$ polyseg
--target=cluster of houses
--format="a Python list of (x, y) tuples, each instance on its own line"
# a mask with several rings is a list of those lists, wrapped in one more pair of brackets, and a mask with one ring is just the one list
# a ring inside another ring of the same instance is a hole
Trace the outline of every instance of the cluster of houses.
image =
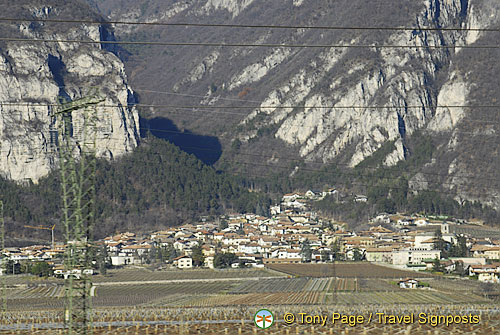
[[(229, 253), (236, 255), (231, 266), (236, 267), (241, 265), (263, 267), (267, 264), (364, 260), (377, 263), (385, 263), (393, 266), (421, 270), (433, 268), (437, 258), (445, 271), (452, 272), (459, 265), (470, 275), (477, 276), (480, 281), (498, 282), (500, 274), (500, 254), (500, 239), (466, 237), (466, 244), (469, 251), (467, 257), (442, 259), (441, 251), (436, 248), (436, 230), (440, 231), (445, 245), (457, 244), (457, 236), (450, 229), (459, 224), (421, 217), (382, 214), (372, 219), (367, 229), (355, 232), (346, 229), (346, 224), (337, 222), (330, 218), (320, 216), (309, 208), (309, 203), (338, 193), (333, 189), (322, 192), (293, 193), (284, 195), (281, 203), (270, 208), (270, 218), (253, 214), (235, 214), (212, 219), (205, 218), (198, 223), (174, 227), (141, 236), (128, 232), (107, 237), (99, 242), (106, 249), (113, 266), (124, 266), (144, 263), (153, 248), (169, 248), (175, 250), (177, 257), (170, 259), (171, 265), (183, 269), (193, 268), (193, 249), (201, 246), (205, 268), (213, 268), (216, 254)], [(21, 248), (7, 248), (3, 254), (13, 261), (30, 260), (51, 261), (64, 253), (64, 245), (36, 246)], [(306, 243), (309, 249), (308, 255), (303, 251)], [(363, 201), (361, 196), (356, 196), (359, 201)]]

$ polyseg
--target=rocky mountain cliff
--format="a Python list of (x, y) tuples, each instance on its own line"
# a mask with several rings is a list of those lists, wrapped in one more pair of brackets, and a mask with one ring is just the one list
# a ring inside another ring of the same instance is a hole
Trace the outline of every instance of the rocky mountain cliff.
[[(119, 156), (134, 149), (137, 145), (139, 129), (139, 117), (136, 109), (127, 107), (133, 100), (133, 93), (128, 84), (123, 63), (116, 55), (100, 44), (42, 43), (31, 44), (22, 42), (5, 41), (0, 44), (0, 173), (6, 178), (18, 181), (37, 181), (48, 173), (57, 163), (57, 155), (55, 150), (57, 135), (52, 115), (60, 98), (71, 100), (85, 95), (94, 86), (106, 97), (103, 105), (120, 106), (115, 108), (99, 108), (97, 125), (98, 129), (97, 142), (98, 155), (110, 158)], [(1, 22), (0, 27), (2, 37), (10, 37), (36, 39), (66, 39), (98, 41), (113, 37), (107, 26), (76, 24), (61, 24), (20, 21), (18, 22)], [(57, 1), (23, 1), (0, 5), (3, 17), (29, 19), (62, 19), (66, 18), (104, 20), (88, 6), (78, 1), (67, 1), (62, 4)]]
[[(261, 0), (206, 0), (160, 1), (98, 0), (93, 2), (109, 19), (156, 22), (194, 22), (266, 25), (377, 27), (410, 27), (408, 30), (337, 30), (246, 28), (148, 27), (121, 25), (115, 27), (117, 38), (124, 40), (245, 43), (255, 44), (262, 43), (341, 45), (373, 45), (369, 48), (219, 47), (128, 47), (130, 54), (125, 64), (131, 80), (144, 103), (201, 106), (197, 109), (152, 109), (144, 112), (170, 119), (180, 128), (219, 136), (231, 164), (246, 172), (262, 169), (254, 166), (256, 154), (261, 165), (290, 166), (289, 157), (301, 159), (310, 167), (317, 168), (319, 163), (334, 163), (347, 168), (355, 166), (384, 148), (383, 166), (392, 166), (412, 155), (409, 138), (423, 134), (432, 136), (435, 146), (434, 158), (418, 168), (420, 172), (412, 175), (409, 184), (411, 190), (434, 189), (451, 194), (458, 200), (478, 200), (498, 208), (500, 203), (498, 140), (499, 120), (498, 95), (499, 76), (498, 49), (466, 49), (453, 46), (498, 45), (499, 33), (494, 31), (445, 30), (449, 28), (499, 28), (500, 2), (493, 0), (417, 0), (368, 2), (361, 0), (316, 1), (298, 0), (265, 1)], [(408, 46), (403, 48), (381, 48), (382, 44)], [(444, 28), (444, 30), (423, 30), (419, 28)], [(215, 111), (211, 106), (224, 107)]]

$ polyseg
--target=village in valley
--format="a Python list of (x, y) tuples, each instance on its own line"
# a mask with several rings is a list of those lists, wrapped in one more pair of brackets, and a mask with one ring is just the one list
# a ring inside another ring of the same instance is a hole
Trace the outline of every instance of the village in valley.
[[(190, 269), (194, 267), (215, 268), (234, 268), (249, 267), (260, 268), (274, 264), (327, 263), (343, 261), (354, 262), (366, 261), (401, 269), (467, 276), (483, 282), (498, 282), (500, 273), (500, 235), (493, 230), (483, 227), (480, 221), (465, 222), (456, 219), (381, 213), (368, 221), (367, 229), (355, 231), (349, 230), (346, 224), (327, 217), (323, 217), (310, 210), (309, 203), (336, 193), (334, 188), (323, 192), (308, 191), (304, 193), (297, 192), (284, 195), (280, 204), (271, 207), (269, 217), (252, 214), (232, 214), (213, 218), (203, 217), (198, 223), (169, 228), (141, 236), (131, 232), (121, 233), (96, 241), (96, 264), (94, 272), (106, 273), (106, 268), (156, 264), (159, 269), (169, 268)], [(28, 264), (47, 263), (46, 272), (61, 277), (65, 276), (62, 264), (64, 245), (53, 241), (53, 245), (36, 245), (19, 248), (5, 248), (4, 253), (8, 260), (5, 272), (9, 274), (21, 273), (24, 269), (33, 268)], [(367, 201), (365, 196), (356, 196), (355, 201)]]

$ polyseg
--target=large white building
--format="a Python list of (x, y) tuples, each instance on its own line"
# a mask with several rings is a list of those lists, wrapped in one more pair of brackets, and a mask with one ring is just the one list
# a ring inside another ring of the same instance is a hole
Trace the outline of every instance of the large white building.
[[(424, 249), (431, 250), (434, 248), (435, 238), (435, 233), (431, 232), (427, 232), (429, 233), (424, 233), (416, 235), (415, 238), (414, 247), (420, 249)], [(454, 234), (448, 233), (442, 233), (442, 239), (447, 242), (451, 244), (452, 243), (456, 243), (456, 239)]]
[(407, 249), (393, 251), (393, 255), (392, 259), (394, 265), (400, 265), (413, 264), (411, 265), (420, 264), (424, 264), (422, 260), (429, 259), (433, 259), (437, 258), (440, 259), (440, 250), (429, 250), (422, 248), (409, 248)]

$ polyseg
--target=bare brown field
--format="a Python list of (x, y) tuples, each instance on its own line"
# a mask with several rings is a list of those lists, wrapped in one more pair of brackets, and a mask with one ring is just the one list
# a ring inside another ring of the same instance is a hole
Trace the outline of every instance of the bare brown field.
[(421, 278), (433, 276), (427, 273), (408, 271), (396, 269), (364, 262), (358, 263), (346, 263), (324, 264), (271, 264), (266, 266), (273, 270), (285, 273), (290, 275), (302, 277), (327, 277), (350, 278), (391, 278), (396, 279), (410, 277), (416, 277)]

